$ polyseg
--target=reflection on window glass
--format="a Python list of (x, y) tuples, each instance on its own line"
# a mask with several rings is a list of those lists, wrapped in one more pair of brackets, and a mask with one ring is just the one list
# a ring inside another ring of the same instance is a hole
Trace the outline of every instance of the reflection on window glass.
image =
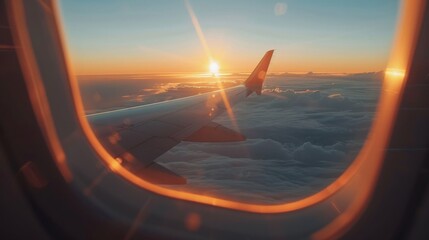
[[(68, 47), (88, 119), (104, 145), (124, 166), (144, 179), (152, 173), (145, 171), (156, 163), (166, 175), (176, 174), (186, 179), (186, 184), (159, 183), (166, 187), (220, 198), (267, 204), (288, 202), (313, 194), (327, 186), (343, 173), (357, 155), (366, 139), (375, 113), (394, 30), (398, 1), (293, 1), (79, 1), (63, 0), (61, 6)], [(216, 96), (222, 104), (209, 105), (209, 99), (214, 91), (242, 85), (264, 54), (271, 49), (275, 49), (260, 96), (254, 93), (230, 106), (225, 101), (234, 103), (233, 95)], [(213, 123), (247, 137), (241, 141), (189, 142), (189, 135)], [(203, 104), (210, 115), (202, 117), (194, 112)], [(132, 112), (123, 109), (147, 104), (143, 108), (131, 108)]]

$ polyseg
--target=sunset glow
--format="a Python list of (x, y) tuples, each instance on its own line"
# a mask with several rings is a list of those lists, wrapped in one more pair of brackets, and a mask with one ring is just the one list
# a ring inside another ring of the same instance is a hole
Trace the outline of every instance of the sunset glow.
[(260, 55), (269, 49), (276, 49), (276, 55), (270, 67), (270, 72), (310, 72), (349, 73), (381, 71), (386, 68), (397, 14), (398, 1), (373, 1), (369, 0), (344, 2), (339, 0), (329, 1), (304, 1), (280, 2), (260, 1), (250, 4), (246, 1), (191, 1), (119, 1), (105, 0), (101, 4), (89, 3), (85, 1), (60, 1), (65, 34), (74, 70), (77, 75), (94, 74), (131, 74), (181, 72), (207, 72), (207, 63), (215, 59), (222, 63), (222, 73), (250, 72)]

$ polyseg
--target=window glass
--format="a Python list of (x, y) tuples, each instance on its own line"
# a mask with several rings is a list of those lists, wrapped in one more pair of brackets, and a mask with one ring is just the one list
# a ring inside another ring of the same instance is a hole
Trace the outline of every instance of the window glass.
[[(246, 140), (237, 142), (181, 142), (154, 159), (156, 163), (187, 179), (187, 184), (163, 184), (164, 187), (244, 202), (271, 204), (289, 202), (314, 194), (327, 186), (340, 176), (355, 158), (365, 141), (374, 117), (391, 45), (397, 15), (398, 1), (341, 1), (297, 1), (172, 1), (168, 0), (146, 1), (97, 1), (63, 0), (60, 5), (67, 45), (76, 78), (79, 83), (83, 103), (87, 116), (96, 116), (100, 113), (143, 105), (160, 109), (166, 103), (170, 104), (178, 99), (242, 85), (267, 50), (275, 49), (261, 95), (252, 94), (214, 118), (214, 122), (246, 136)], [(160, 132), (166, 129), (159, 124), (150, 131)], [(168, 112), (179, 111), (180, 107), (168, 107)], [(152, 110), (144, 115), (152, 119)], [(154, 148), (165, 143), (154, 143)], [(131, 123), (136, 116), (129, 116)], [(174, 127), (181, 128), (179, 123)]]

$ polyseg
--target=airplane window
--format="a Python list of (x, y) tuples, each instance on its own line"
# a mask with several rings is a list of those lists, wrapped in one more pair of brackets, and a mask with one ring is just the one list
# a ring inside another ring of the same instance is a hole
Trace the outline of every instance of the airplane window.
[(167, 188), (241, 202), (264, 204), (276, 204), (294, 201), (318, 192), (336, 180), (353, 161), (365, 142), (375, 114), (395, 27), (399, 1), (293, 1), (111, 1), (76, 1), (62, 0), (60, 6), (67, 45), (75, 75), (79, 85), (86, 116), (100, 142), (119, 164), (136, 176)]

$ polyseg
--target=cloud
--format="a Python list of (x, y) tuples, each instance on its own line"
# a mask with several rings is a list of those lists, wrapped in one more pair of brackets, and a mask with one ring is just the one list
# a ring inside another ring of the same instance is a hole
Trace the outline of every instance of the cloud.
[[(293, 153), (293, 157), (300, 162), (309, 165), (317, 166), (318, 164), (323, 163), (327, 164), (332, 163), (339, 162), (345, 158), (344, 144), (340, 142), (333, 145), (325, 147), (311, 144), (310, 142), (307, 142), (295, 149)], [(342, 151), (340, 150), (342, 147)]]

